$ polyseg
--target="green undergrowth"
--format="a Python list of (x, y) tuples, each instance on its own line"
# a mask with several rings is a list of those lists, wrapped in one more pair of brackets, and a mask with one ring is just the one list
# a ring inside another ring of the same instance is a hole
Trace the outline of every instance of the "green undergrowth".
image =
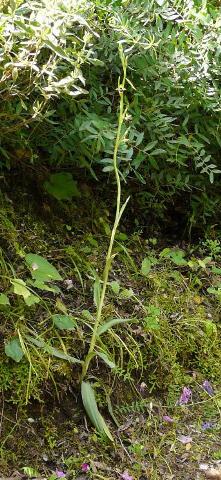
[[(88, 348), (96, 305), (97, 277), (103, 266), (110, 232), (111, 216), (108, 205), (98, 201), (96, 195), (69, 205), (57, 201), (52, 209), (47, 198), (43, 200), (47, 206), (46, 211), (35, 204), (35, 197), (23, 189), (15, 192), (5, 189), (1, 196), (1, 294), (6, 295), (10, 304), (1, 305), (0, 350), (0, 386), (3, 404), (2, 424), (3, 440), (1, 451), (1, 466), (4, 472), (11, 472), (10, 465), (38, 467), (45, 452), (57, 462), (63, 462), (75, 478), (82, 462), (86, 459), (92, 467), (92, 478), (96, 478), (96, 461), (109, 458), (110, 446), (88, 425), (85, 432), (85, 419), (79, 394), (81, 369), (81, 362)], [(125, 227), (118, 232), (114, 249), (115, 256), (102, 317), (103, 334), (99, 337), (97, 354), (91, 362), (89, 379), (95, 387), (98, 406), (105, 416), (113, 434), (123, 424), (132, 421), (137, 428), (129, 427), (129, 433), (115, 434), (116, 448), (126, 448), (132, 461), (135, 478), (139, 478), (145, 470), (151, 479), (163, 478), (157, 462), (169, 453), (167, 449), (175, 440), (180, 419), (198, 424), (211, 419), (216, 422), (220, 415), (220, 327), (219, 323), (221, 272), (220, 266), (221, 248), (219, 240), (208, 238), (196, 245), (174, 245), (167, 248), (167, 242), (161, 238), (145, 238), (137, 231), (128, 234)], [(62, 279), (44, 283), (53, 291), (37, 289), (30, 283), (37, 272), (28, 265), (27, 258), (30, 253), (48, 261), (56, 270), (55, 277)], [(25, 294), (16, 294), (13, 281), (23, 281), (22, 287), (28, 288), (38, 301), (29, 306)], [(184, 385), (192, 389), (192, 395), (190, 408), (176, 406)], [(215, 388), (216, 395), (212, 399), (203, 391), (201, 385), (208, 378)], [(164, 414), (175, 416), (175, 424), (162, 430), (161, 419)], [(84, 446), (78, 443), (83, 430), (85, 437), (89, 435)], [(29, 454), (25, 457), (27, 431), (30, 439)], [(113, 474), (101, 473), (106, 478), (118, 478), (120, 470)], [(65, 429), (65, 453), (59, 445)], [(43, 471), (49, 472), (55, 469), (45, 462)], [(105, 323), (112, 321), (114, 327), (106, 329)], [(121, 468), (127, 467), (127, 453)], [(117, 456), (116, 450), (112, 457), (114, 466)], [(70, 438), (75, 440), (70, 452)], [(212, 435), (207, 448), (210, 452)], [(146, 459), (151, 463), (146, 469)]]
[[(102, 324), (114, 318), (113, 328), (104, 332), (100, 339), (98, 355), (92, 362), (91, 373), (98, 387), (98, 400), (102, 406), (105, 396), (119, 406), (140, 397), (140, 385), (143, 381), (148, 387), (148, 392), (162, 396), (169, 405), (173, 405), (183, 385), (190, 384), (207, 377), (219, 383), (220, 347), (219, 323), (220, 301), (220, 275), (219, 262), (221, 249), (217, 240), (207, 240), (197, 248), (186, 245), (184, 249), (178, 247), (162, 248), (162, 243), (155, 238), (146, 240), (136, 232), (129, 236), (124, 232), (118, 232), (115, 247), (115, 257), (103, 313)], [(83, 226), (63, 224), (62, 209), (49, 220), (37, 216), (29, 197), (24, 195), (20, 205), (2, 195), (1, 222), (1, 293), (7, 296), (11, 305), (1, 305), (1, 363), (0, 386), (9, 402), (24, 404), (34, 398), (43, 400), (45, 387), (60, 396), (60, 386), (70, 384), (78, 391), (80, 372), (78, 364), (72, 364), (69, 357), (73, 357), (81, 362), (89, 341), (96, 301), (96, 280), (104, 260), (110, 226), (106, 209), (101, 204), (101, 213), (94, 217), (92, 230), (82, 234)], [(29, 253), (38, 254), (55, 266), (62, 280), (53, 282), (52, 291), (39, 290), (29, 285), (30, 279), (26, 257)], [(22, 280), (38, 301), (30, 306), (25, 303), (25, 297), (12, 291), (14, 279)], [(5, 348), (16, 338), (20, 342), (21, 358), (14, 360), (5, 354)], [(75, 328), (58, 328), (54, 322), (59, 315), (71, 317)], [(57, 350), (64, 355), (63, 359), (56, 355)], [(40, 340), (46, 343), (39, 346), (36, 341)], [(113, 385), (122, 385), (117, 390)], [(67, 215), (65, 205), (63, 215)]]

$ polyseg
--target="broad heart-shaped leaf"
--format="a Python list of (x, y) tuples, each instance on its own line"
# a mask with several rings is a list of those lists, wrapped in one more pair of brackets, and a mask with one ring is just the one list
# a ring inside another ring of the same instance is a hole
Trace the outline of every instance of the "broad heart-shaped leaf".
[(49, 263), (46, 259), (39, 255), (30, 253), (25, 256), (25, 260), (31, 271), (32, 277), (39, 282), (48, 282), (52, 280), (62, 280), (61, 276), (55, 267)]
[(18, 338), (15, 338), (5, 345), (5, 353), (8, 357), (12, 358), (15, 362), (20, 362), (24, 354), (20, 344), (20, 342)]
[(68, 315), (54, 314), (52, 317), (53, 322), (56, 327), (62, 330), (72, 330), (76, 328), (76, 322), (69, 316)]
[(3, 306), (10, 305), (10, 302), (8, 296), (3, 293), (1, 293), (0, 296), (0, 305), (5, 305)]
[(83, 381), (81, 385), (81, 394), (83, 403), (85, 410), (89, 417), (92, 423), (95, 427), (97, 431), (101, 434), (106, 436), (113, 442), (114, 440), (104, 419), (100, 413), (98, 409), (94, 390), (92, 386), (89, 382), (85, 382)]
[(23, 296), (24, 300), (26, 300), (31, 294), (30, 290), (26, 287), (26, 283), (23, 280), (16, 278), (15, 279), (11, 280), (13, 279), (10, 280), (13, 287), (14, 293), (18, 295)]
[(116, 318), (108, 321), (102, 325), (98, 328), (97, 333), (98, 336), (104, 333), (108, 330), (114, 326), (121, 324), (131, 322), (135, 320), (133, 319)]
[(141, 272), (144, 276), (148, 275), (151, 269), (151, 262), (149, 258), (147, 257), (143, 260), (141, 268)]
[(169, 256), (170, 258), (176, 265), (181, 266), (188, 264), (184, 257), (186, 253), (181, 250), (176, 250), (178, 251), (171, 251), (170, 255)]
[(80, 193), (77, 187), (77, 183), (73, 180), (71, 173), (63, 172), (62, 172), (54, 174), (50, 175), (50, 176), (49, 180), (44, 183), (44, 187), (46, 191), (58, 200), (69, 200), (73, 198), (71, 197), (79, 197)]

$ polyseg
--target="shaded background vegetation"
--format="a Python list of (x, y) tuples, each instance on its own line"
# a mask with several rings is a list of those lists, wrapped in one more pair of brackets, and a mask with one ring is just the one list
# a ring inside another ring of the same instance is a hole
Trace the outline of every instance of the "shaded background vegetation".
[(121, 69), (117, 46), (121, 43), (128, 58), (128, 78), (126, 96), (128, 107), (128, 113), (125, 124), (126, 140), (121, 145), (118, 161), (126, 190), (132, 193), (132, 213), (144, 225), (154, 219), (157, 224), (167, 223), (173, 217), (171, 228), (176, 228), (176, 222), (180, 225), (179, 233), (190, 234), (193, 227), (201, 233), (219, 220), (220, 182), (220, 148), (221, 144), (220, 123), (220, 12), (217, 2), (169, 1), (78, 1), (54, 2), (12, 2), (4, 7), (0, 25), (1, 45), (0, 71), (1, 121), (0, 145), (2, 169), (19, 169), (34, 180), (36, 187), (40, 187), (51, 172), (70, 171), (76, 181), (91, 184), (93, 189), (99, 188), (99, 184), (106, 184), (103, 194), (107, 197), (112, 189), (112, 156), (118, 106), (117, 84)]

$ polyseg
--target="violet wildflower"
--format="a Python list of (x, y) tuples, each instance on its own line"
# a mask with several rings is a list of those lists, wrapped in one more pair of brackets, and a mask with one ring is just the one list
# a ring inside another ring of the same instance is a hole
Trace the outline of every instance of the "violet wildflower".
[(173, 423), (174, 422), (173, 418), (169, 417), (171, 416), (165, 415), (163, 417), (163, 421), (169, 423)]
[(57, 469), (56, 469), (55, 473), (57, 478), (64, 478), (66, 475), (64, 472)]
[(185, 445), (191, 443), (192, 441), (192, 437), (183, 435), (178, 436), (177, 438), (181, 443)]
[(90, 469), (90, 468), (89, 464), (85, 463), (84, 462), (81, 466), (81, 468), (82, 472), (87, 473)]
[(133, 477), (129, 475), (127, 471), (124, 472), (124, 473), (120, 475), (122, 479), (123, 480), (133, 480)]
[(211, 397), (214, 393), (213, 388), (211, 384), (208, 380), (205, 380), (202, 385), (202, 386), (205, 392), (206, 391)]
[(180, 398), (177, 403), (179, 405), (183, 405), (188, 403), (192, 395), (192, 392), (190, 388), (188, 387), (184, 387), (181, 395)]
[(211, 422), (204, 422), (202, 425), (202, 430), (205, 431), (209, 429), (213, 428), (213, 423)]

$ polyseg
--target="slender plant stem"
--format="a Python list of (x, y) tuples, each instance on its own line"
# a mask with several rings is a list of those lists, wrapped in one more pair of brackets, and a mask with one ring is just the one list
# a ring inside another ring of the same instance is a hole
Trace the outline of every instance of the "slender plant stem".
[(117, 133), (115, 143), (113, 157), (113, 163), (117, 188), (117, 200), (114, 224), (112, 230), (103, 273), (103, 283), (94, 326), (88, 353), (82, 367), (82, 380), (84, 379), (87, 373), (91, 359), (92, 359), (94, 350), (96, 345), (97, 333), (101, 320), (104, 303), (108, 281), (110, 271), (113, 258), (112, 252), (116, 234), (120, 219), (126, 205), (126, 203), (121, 209), (121, 183), (117, 160), (118, 152), (121, 141), (122, 126), (125, 118), (126, 110), (124, 107), (124, 95), (126, 79), (127, 61), (123, 53), (122, 48), (120, 48), (120, 54), (123, 70), (123, 75), (122, 82), (118, 81), (118, 90), (120, 98)]

